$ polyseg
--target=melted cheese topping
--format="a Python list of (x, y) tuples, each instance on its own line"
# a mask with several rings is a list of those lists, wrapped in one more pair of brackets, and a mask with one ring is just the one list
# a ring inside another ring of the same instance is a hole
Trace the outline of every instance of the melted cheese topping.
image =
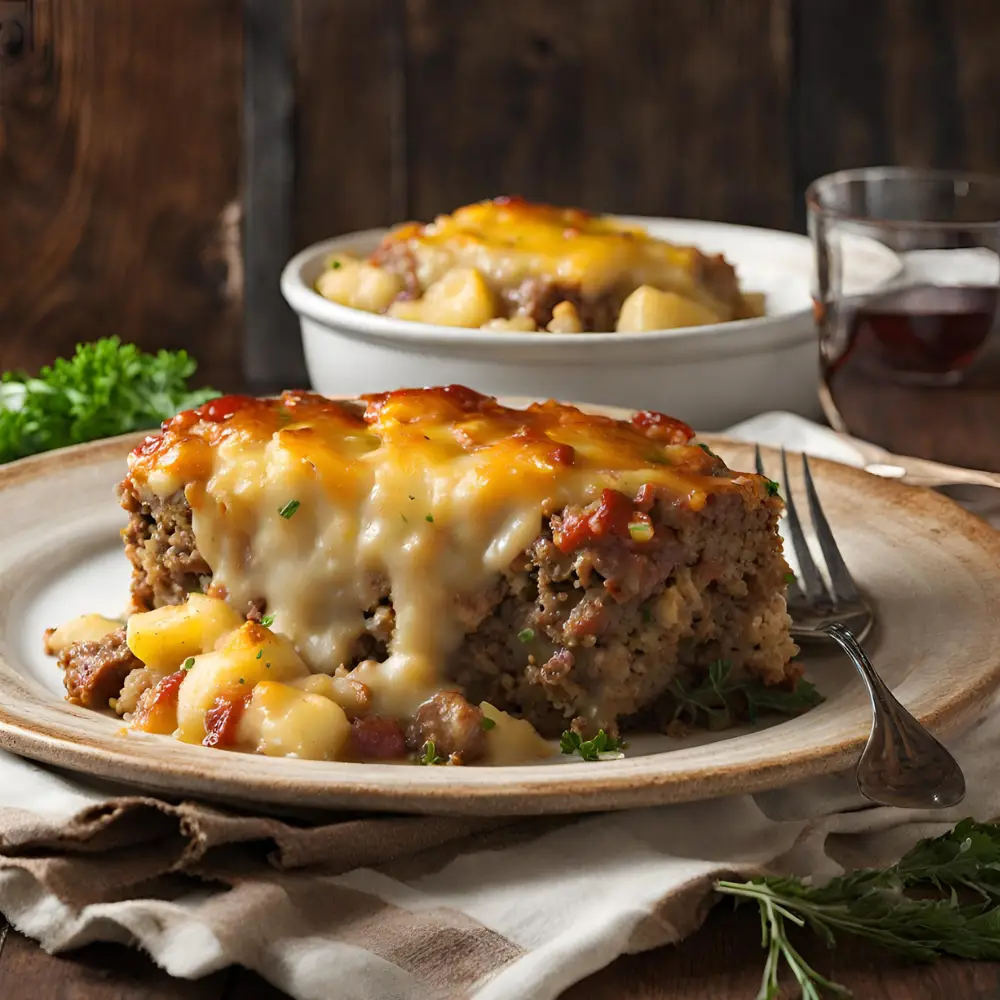
[[(276, 630), (288, 636), (311, 669), (327, 673), (352, 660), (356, 643), (364, 633), (365, 612), (391, 591), (396, 631), (384, 662), (367, 661), (354, 672), (372, 691), (376, 712), (405, 717), (441, 686), (443, 665), (464, 637), (460, 602), (488, 590), (540, 534), (544, 517), (567, 506), (592, 504), (598, 514), (617, 497), (628, 521), (633, 498), (653, 490), (660, 500), (700, 508), (712, 493), (741, 490), (751, 503), (766, 501), (767, 483), (758, 476), (732, 473), (717, 458), (690, 444), (691, 429), (661, 414), (643, 412), (629, 424), (552, 402), (517, 411), (462, 387), (397, 391), (346, 404), (306, 393), (285, 393), (279, 400), (224, 397), (174, 418), (129, 457), (128, 485), (140, 498), (165, 500), (183, 493), (191, 507), (196, 544), (213, 572), (213, 584), (236, 608), (263, 597)], [(624, 544), (640, 544), (649, 526), (638, 513), (638, 534)], [(607, 530), (622, 530), (621, 517), (608, 519)]]
[(376, 262), (386, 247), (404, 244), (414, 256), (419, 283), (425, 290), (452, 268), (474, 268), (496, 289), (512, 289), (531, 277), (578, 286), (583, 297), (592, 298), (609, 291), (628, 292), (642, 285), (673, 291), (710, 306), (725, 319), (731, 318), (741, 301), (733, 269), (720, 258), (708, 258), (694, 247), (677, 245), (652, 237), (644, 230), (607, 216), (595, 216), (582, 210), (530, 203), (518, 198), (503, 197), (463, 207), (426, 225), (412, 223), (400, 226), (387, 236), (382, 251), (376, 252)]

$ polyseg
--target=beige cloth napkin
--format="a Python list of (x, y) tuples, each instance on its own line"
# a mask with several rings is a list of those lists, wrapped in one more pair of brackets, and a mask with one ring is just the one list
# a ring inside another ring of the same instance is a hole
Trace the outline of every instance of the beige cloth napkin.
[[(54, 952), (99, 940), (138, 945), (174, 976), (195, 978), (236, 962), (248, 967), (301, 1000), (425, 1000), (541, 1000), (553, 997), (622, 954), (681, 940), (696, 928), (711, 904), (713, 879), (775, 869), (822, 876), (852, 866), (890, 863), (921, 837), (939, 834), (967, 814), (983, 819), (1000, 815), (1000, 790), (992, 773), (1000, 743), (1000, 701), (952, 745), (969, 778), (969, 797), (959, 808), (939, 814), (866, 806), (848, 776), (833, 776), (783, 790), (704, 803), (582, 817), (489, 820), (340, 815), (322, 823), (244, 815), (192, 802), (166, 803), (0, 754), (0, 910), (14, 926)], [(736, 429), (737, 434), (849, 461), (832, 433), (787, 415), (766, 415)]]

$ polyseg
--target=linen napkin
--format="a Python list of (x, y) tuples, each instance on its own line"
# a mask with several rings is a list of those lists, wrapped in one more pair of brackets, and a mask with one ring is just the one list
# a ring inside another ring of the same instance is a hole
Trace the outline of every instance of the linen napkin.
[[(415, 998), (419, 1000), (548, 1000), (625, 953), (679, 941), (696, 929), (713, 901), (713, 880), (775, 870), (824, 876), (852, 866), (889, 864), (923, 837), (941, 834), (966, 814), (983, 820), (1000, 815), (1000, 790), (992, 773), (1000, 743), (999, 698), (951, 746), (968, 776), (969, 798), (949, 812), (924, 812), (873, 807), (860, 798), (849, 775), (835, 775), (759, 795), (582, 817), (495, 819), (333, 815), (325, 823), (243, 814), (199, 803), (162, 801), (0, 754), (0, 913), (49, 951), (64, 951), (98, 940), (139, 946), (172, 975), (194, 979), (236, 962), (250, 968), (299, 1000)], [(858, 465), (864, 464), (843, 438), (789, 414), (767, 414), (734, 428), (732, 434)], [(1000, 521), (1000, 504), (974, 496), (982, 514)]]

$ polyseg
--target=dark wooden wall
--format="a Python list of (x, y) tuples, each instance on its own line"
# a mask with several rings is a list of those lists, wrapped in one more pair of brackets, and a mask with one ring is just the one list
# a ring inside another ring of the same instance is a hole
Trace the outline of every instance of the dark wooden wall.
[(836, 168), (877, 162), (949, 166), (1000, 172), (1000, 2), (996, 0), (286, 0), (34, 0), (31, 49), (0, 62), (0, 367), (37, 366), (85, 339), (113, 332), (148, 346), (186, 346), (201, 359), (203, 377), (222, 387), (303, 380), (296, 325), (276, 291), (279, 268), (291, 252), (324, 236), (407, 218), (425, 218), (469, 200), (504, 192), (606, 210), (699, 217), (791, 229), (803, 228), (802, 190), (811, 178)]

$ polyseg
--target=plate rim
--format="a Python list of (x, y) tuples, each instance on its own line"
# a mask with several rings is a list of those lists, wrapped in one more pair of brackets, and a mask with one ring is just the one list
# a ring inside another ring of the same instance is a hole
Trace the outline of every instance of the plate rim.
[[(344, 808), (434, 814), (522, 815), (601, 811), (709, 799), (736, 792), (753, 793), (843, 769), (856, 757), (867, 736), (867, 725), (852, 728), (846, 720), (844, 736), (814, 745), (771, 751), (768, 758), (728, 765), (724, 760), (664, 772), (656, 761), (685, 749), (627, 759), (610, 768), (607, 763), (574, 763), (570, 772), (549, 766), (529, 769), (531, 776), (546, 775), (542, 780), (530, 780), (526, 765), (475, 769), (493, 775), (492, 780), (456, 785), (443, 769), (418, 769), (407, 782), (378, 780), (379, 773), (391, 766), (332, 762), (296, 762), (318, 769), (315, 778), (297, 774), (291, 782), (281, 774), (281, 758), (235, 755), (254, 762), (253, 773), (232, 777), (197, 746), (191, 763), (144, 752), (147, 738), (72, 734), (72, 713), (67, 713), (65, 725), (26, 719), (3, 700), (0, 704), (0, 748), (52, 765), (178, 798), (197, 797), (216, 801), (298, 806), (325, 811)], [(832, 461), (810, 459), (814, 475), (862, 485), (869, 494), (916, 509), (976, 545), (985, 559), (1000, 567), (1000, 533), (946, 497), (924, 488), (905, 486)], [(58, 471), (124, 458), (126, 451), (152, 432), (138, 432), (45, 453), (0, 466), (0, 489)], [(1000, 686), (1000, 649), (966, 681), (951, 688), (949, 695), (918, 713), (922, 722), (937, 733), (952, 731), (971, 719), (984, 698)], [(0, 695), (22, 685), (26, 678), (0, 654)], [(711, 445), (746, 448), (748, 443), (722, 435), (698, 435)], [(618, 409), (585, 404), (587, 408), (606, 413)]]

